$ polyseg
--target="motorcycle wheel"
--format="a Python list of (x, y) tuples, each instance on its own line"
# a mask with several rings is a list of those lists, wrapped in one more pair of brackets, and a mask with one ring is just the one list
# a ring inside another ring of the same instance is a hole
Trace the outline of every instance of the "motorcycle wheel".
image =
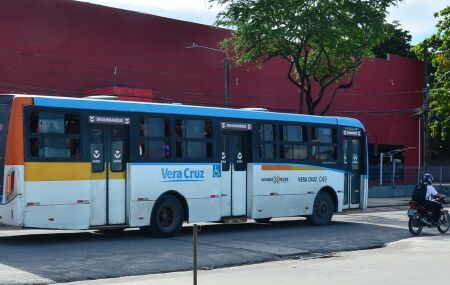
[(449, 230), (450, 226), (450, 218), (449, 213), (445, 212), (443, 213), (442, 213), (439, 219), (439, 224), (437, 227), (438, 231), (441, 233), (445, 233)]
[(423, 224), (422, 226), (420, 215), (417, 213), (413, 216), (409, 218), (408, 227), (412, 235), (419, 235), (421, 232), (423, 228)]

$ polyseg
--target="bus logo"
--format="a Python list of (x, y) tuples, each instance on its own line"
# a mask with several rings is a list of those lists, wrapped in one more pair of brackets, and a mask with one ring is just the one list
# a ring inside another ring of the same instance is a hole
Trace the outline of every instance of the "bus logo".
[(180, 170), (182, 169), (177, 169), (161, 168), (161, 175), (163, 180), (160, 182), (187, 182), (204, 181), (205, 177), (205, 171), (200, 169), (199, 170), (195, 169), (187, 168)]
[(116, 150), (114, 154), (114, 155), (116, 159), (120, 159), (121, 155), (121, 152), (118, 150)]

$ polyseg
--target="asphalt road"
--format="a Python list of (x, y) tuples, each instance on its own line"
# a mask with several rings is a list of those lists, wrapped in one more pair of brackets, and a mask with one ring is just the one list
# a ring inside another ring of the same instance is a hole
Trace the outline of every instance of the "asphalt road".
[[(192, 227), (186, 226), (179, 237), (168, 239), (159, 239), (150, 237), (138, 230), (129, 230), (117, 233), (43, 231), (37, 230), (0, 230), (0, 284), (43, 284), (74, 281), (190, 270), (192, 266)], [(335, 216), (334, 221), (329, 227), (312, 227), (302, 218), (277, 220), (267, 224), (259, 224), (251, 223), (232, 225), (211, 224), (202, 226), (199, 236), (199, 267), (205, 269), (296, 258), (300, 256), (321, 256), (337, 252), (381, 247), (385, 244), (410, 237), (407, 227), (405, 211), (396, 212), (375, 212), (355, 213)], [(425, 231), (425, 235), (435, 235), (437, 231)]]
[[(198, 271), (198, 284), (207, 285), (224, 285), (235, 284), (258, 285), (271, 285), (275, 284), (292, 285), (304, 284), (313, 285), (322, 285), (328, 283), (335, 285), (357, 284), (362, 285), (392, 285), (405, 284), (412, 285), (435, 284), (447, 284), (446, 277), (448, 270), (448, 263), (450, 235), (436, 235), (434, 236), (422, 237), (407, 239), (391, 243), (382, 248), (370, 250), (343, 252), (335, 254), (330, 258), (310, 258), (294, 259), (203, 271)], [(183, 272), (169, 273), (87, 281), (71, 282), (70, 285), (158, 285), (162, 284), (179, 285), (192, 284), (192, 270)], [(421, 270), (416, 270), (419, 262)]]

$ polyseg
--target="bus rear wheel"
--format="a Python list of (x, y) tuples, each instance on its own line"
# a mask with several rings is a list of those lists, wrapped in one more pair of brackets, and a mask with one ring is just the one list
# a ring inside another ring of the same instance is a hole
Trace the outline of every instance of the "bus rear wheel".
[(180, 201), (175, 197), (171, 195), (167, 195), (160, 198), (156, 203), (153, 210), (151, 218), (151, 222), (150, 226), (152, 234), (158, 237), (171, 237), (177, 235), (181, 230), (184, 218), (184, 214), (183, 207)]
[(317, 226), (321, 226), (326, 225), (330, 223), (334, 212), (334, 208), (332, 198), (328, 193), (324, 192), (319, 192), (314, 201), (313, 212), (311, 216), (307, 217), (311, 224)]

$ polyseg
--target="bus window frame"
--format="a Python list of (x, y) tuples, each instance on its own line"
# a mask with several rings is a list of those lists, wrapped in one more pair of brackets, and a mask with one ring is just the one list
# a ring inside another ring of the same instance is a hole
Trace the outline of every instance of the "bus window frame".
[[(83, 111), (78, 109), (68, 108), (53, 108), (47, 107), (25, 106), (24, 109), (24, 115), (23, 126), (24, 132), (23, 136), (24, 140), (24, 155), (25, 161), (30, 162), (86, 162), (85, 145), (83, 140), (85, 129), (84, 131), (83, 115)], [(32, 112), (60, 113), (69, 114), (74, 114), (79, 116), (79, 123), (80, 131), (78, 135), (72, 134), (38, 134), (34, 135), (30, 133), (30, 117)], [(71, 138), (78, 138), (80, 142), (79, 145), (79, 150), (80, 154), (78, 159), (66, 158), (47, 158), (35, 157), (31, 156), (30, 149), (30, 140), (33, 138), (44, 138), (46, 137)]]

